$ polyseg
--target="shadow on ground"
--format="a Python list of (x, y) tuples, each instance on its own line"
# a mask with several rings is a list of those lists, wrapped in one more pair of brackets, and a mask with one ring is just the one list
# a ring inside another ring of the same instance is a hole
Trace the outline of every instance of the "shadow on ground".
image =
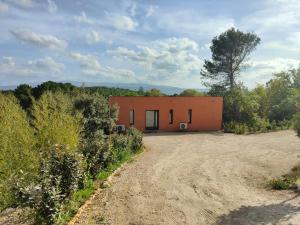
[(297, 206), (286, 203), (288, 201), (285, 201), (278, 204), (263, 205), (257, 206), (242, 206), (238, 209), (232, 211), (227, 214), (220, 216), (215, 224), (216, 225), (257, 225), (270, 224), (275, 225), (284, 222), (286, 222), (292, 217), (296, 214), (300, 213), (300, 206)]

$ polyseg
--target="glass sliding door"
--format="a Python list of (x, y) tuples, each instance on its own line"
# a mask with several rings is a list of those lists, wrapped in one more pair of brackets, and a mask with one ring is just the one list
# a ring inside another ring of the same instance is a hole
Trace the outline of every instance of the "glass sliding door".
[(149, 130), (154, 130), (158, 129), (159, 119), (159, 111), (157, 110), (146, 110), (146, 129)]

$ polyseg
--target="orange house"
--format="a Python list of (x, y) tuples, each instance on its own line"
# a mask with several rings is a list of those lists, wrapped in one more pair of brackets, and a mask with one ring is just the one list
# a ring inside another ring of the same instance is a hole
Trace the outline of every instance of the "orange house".
[(220, 130), (222, 125), (223, 97), (169, 97), (165, 96), (159, 97), (136, 97), (112, 96), (109, 100), (111, 105), (117, 105), (119, 108), (119, 115), (117, 124), (124, 128), (132, 126), (144, 132), (153, 130), (162, 131), (178, 131), (182, 130), (191, 131), (213, 131)]

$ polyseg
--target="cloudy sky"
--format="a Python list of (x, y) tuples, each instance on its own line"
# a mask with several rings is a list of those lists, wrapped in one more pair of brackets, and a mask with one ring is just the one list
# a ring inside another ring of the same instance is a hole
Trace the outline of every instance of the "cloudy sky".
[(202, 88), (199, 72), (203, 64), (203, 60), (210, 58), (210, 43), (212, 38), (231, 27), (235, 27), (243, 31), (255, 32), (263, 40), (251, 57), (248, 69), (242, 73), (241, 80), (250, 87), (254, 87), (258, 83), (263, 83), (271, 77), (272, 73), (297, 67), (300, 61), (300, 0), (292, 0), (164, 0), (114, 0), (105, 1), (92, 0), (0, 0), (0, 85), (9, 85), (27, 82), (37, 82), (49, 80), (67, 81), (142, 83), (168, 85), (188, 88)]

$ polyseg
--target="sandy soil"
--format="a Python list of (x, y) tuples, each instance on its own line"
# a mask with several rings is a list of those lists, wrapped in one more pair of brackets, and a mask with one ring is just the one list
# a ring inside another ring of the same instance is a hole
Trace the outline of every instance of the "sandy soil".
[(175, 224), (204, 225), (214, 224), (218, 225), (279, 224), (300, 225), (300, 193), (289, 191), (273, 191), (265, 187), (267, 181), (273, 177), (286, 173), (295, 165), (300, 162), (300, 141), (291, 130), (264, 134), (236, 136), (238, 135), (218, 133), (154, 134), (145, 136), (144, 140), (147, 150), (133, 162), (125, 166), (118, 176), (113, 178), (111, 187), (99, 192), (92, 203), (79, 219), (78, 224), (150, 225), (165, 224), (171, 225)]

